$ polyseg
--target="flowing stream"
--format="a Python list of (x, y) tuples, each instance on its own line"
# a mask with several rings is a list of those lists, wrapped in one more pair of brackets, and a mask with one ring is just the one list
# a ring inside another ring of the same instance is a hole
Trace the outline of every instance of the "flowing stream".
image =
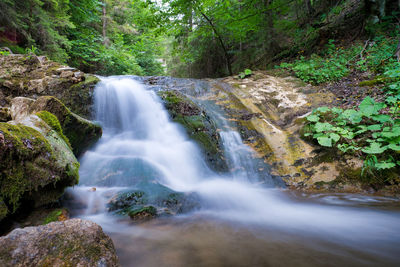
[[(346, 194), (316, 195), (296, 194), (281, 188), (273, 187), (275, 183), (269, 175), (260, 178), (250, 157), (251, 149), (242, 143), (240, 136), (234, 129), (225, 125), (220, 133), (231, 172), (225, 175), (219, 175), (210, 170), (202, 157), (199, 149), (186, 135), (183, 129), (177, 124), (172, 122), (160, 99), (155, 92), (129, 77), (109, 77), (102, 80), (95, 92), (96, 119), (103, 125), (103, 136), (96, 146), (81, 158), (80, 185), (71, 190), (72, 199), (70, 203), (73, 215), (92, 220), (100, 224), (113, 240), (122, 266), (370, 266), (400, 266), (400, 210), (396, 199)], [(107, 212), (107, 203), (117, 193), (130, 188), (144, 188), (155, 195), (161, 188), (195, 195), (199, 205), (190, 212), (174, 216), (164, 216), (145, 222), (135, 223)]]

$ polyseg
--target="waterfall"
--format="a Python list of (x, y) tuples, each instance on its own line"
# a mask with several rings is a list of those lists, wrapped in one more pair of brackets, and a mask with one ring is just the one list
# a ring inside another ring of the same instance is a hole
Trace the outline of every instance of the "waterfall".
[[(252, 152), (242, 141), (239, 134), (227, 125), (220, 133), (231, 172), (225, 175), (217, 175), (208, 168), (199, 149), (187, 136), (180, 126), (171, 121), (158, 95), (130, 77), (111, 77), (102, 79), (95, 91), (95, 101), (96, 119), (103, 125), (103, 136), (93, 149), (85, 153), (81, 160), (80, 185), (73, 190), (80, 202), (86, 202), (87, 210), (80, 215), (100, 223), (107, 232), (118, 232), (118, 238), (133, 238), (143, 231), (125, 225), (121, 227), (104, 207), (109, 199), (122, 189), (158, 184), (179, 192), (193, 192), (199, 196), (201, 209), (195, 212), (196, 216), (203, 216), (231, 222), (238, 222), (265, 227), (282, 231), (321, 238), (326, 242), (342, 243), (356, 250), (362, 245), (369, 254), (377, 246), (382, 245), (379, 253), (385, 258), (388, 245), (392, 248), (400, 247), (399, 214), (395, 212), (359, 208), (331, 203), (326, 204), (294, 201), (280, 190), (265, 186), (273, 183), (257, 184), (259, 178), (251, 156)], [(120, 237), (131, 230), (132, 236)], [(388, 257), (392, 257), (399, 251), (395, 249)], [(200, 231), (199, 235), (208, 235)], [(97, 214), (102, 217), (92, 217)], [(128, 258), (131, 252), (127, 252)]]

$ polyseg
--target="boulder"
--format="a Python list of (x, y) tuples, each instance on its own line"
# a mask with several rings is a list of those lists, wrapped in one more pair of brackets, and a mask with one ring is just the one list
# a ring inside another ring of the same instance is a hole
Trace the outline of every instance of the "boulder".
[(153, 182), (151, 183), (142, 183), (136, 186), (136, 189), (128, 189), (120, 192), (107, 203), (108, 211), (121, 215), (128, 215), (132, 220), (136, 221), (147, 220), (159, 216), (167, 216), (185, 213), (192, 211), (200, 207), (199, 200), (196, 194), (192, 193), (183, 193), (174, 191), (158, 183)]
[(223, 151), (222, 142), (218, 133), (217, 128), (213, 120), (207, 115), (205, 111), (184, 95), (177, 91), (159, 91), (159, 95), (165, 103), (165, 106), (171, 116), (172, 120), (180, 124), (186, 131), (189, 137), (199, 145), (203, 153), (209, 167), (215, 171), (220, 172), (224, 172), (228, 171), (228, 167), (223, 155)]
[(57, 201), (62, 194), (65, 187), (74, 185), (78, 183), (79, 176), (78, 172), (79, 168), (79, 164), (69, 147), (55, 131), (38, 117), (34, 115), (27, 116), (21, 125), (12, 120), (10, 123), (0, 123), (0, 220), (13, 213), (22, 205), (26, 205), (36, 207)]
[(5, 267), (30, 266), (102, 266), (106, 267), (119, 266), (118, 260), (112, 240), (103, 232), (101, 227), (93, 222), (79, 219), (71, 219), (61, 222), (55, 222), (36, 227), (29, 227), (16, 229), (7, 235), (0, 238), (0, 265)]
[(79, 164), (71, 149), (68, 140), (63, 134), (60, 124), (56, 117), (48, 112), (43, 118), (43, 113), (31, 114), (30, 107), (35, 101), (31, 99), (21, 97), (12, 100), (11, 115), (13, 120), (6, 123), (0, 123), (0, 221), (9, 215), (14, 213), (22, 206), (37, 207), (58, 201), (66, 187), (76, 185), (79, 179)]
[(93, 144), (98, 141), (102, 134), (102, 128), (98, 125), (77, 115), (72, 112), (60, 101), (56, 98), (51, 96), (42, 96), (37, 99), (29, 108), (29, 112), (33, 114), (42, 111), (47, 111), (55, 115), (59, 121), (61, 125), (64, 134), (68, 139), (72, 147), (74, 154), (78, 157)]
[(22, 96), (36, 99), (41, 96), (50, 95), (57, 97), (75, 113), (90, 119), (92, 112), (94, 87), (100, 80), (93, 75), (85, 74), (73, 68), (63, 66), (44, 57), (38, 57), (34, 55), (14, 55), (0, 55), (0, 105), (3, 106), (7, 103), (6, 97), (13, 97)]

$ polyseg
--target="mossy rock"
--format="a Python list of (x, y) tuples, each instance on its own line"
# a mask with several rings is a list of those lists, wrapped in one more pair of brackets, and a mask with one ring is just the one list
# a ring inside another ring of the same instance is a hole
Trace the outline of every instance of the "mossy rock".
[[(33, 113), (46, 111), (55, 115), (60, 123), (63, 135), (67, 137), (75, 155), (79, 156), (97, 141), (102, 136), (102, 130), (100, 126), (73, 113), (59, 100), (57, 98), (50, 96), (44, 96), (39, 98), (30, 106), (30, 112)], [(51, 121), (51, 116), (44, 112), (44, 121)]]
[(36, 129), (22, 125), (14, 125), (7, 123), (0, 123), (0, 199), (2, 203), (0, 208), (3, 218), (11, 213), (15, 213), (21, 205), (39, 206), (51, 203), (57, 201), (62, 194), (65, 187), (77, 184), (79, 179), (79, 164), (74, 156), (60, 136), (39, 118), (36, 116), (32, 116), (29, 121), (34, 124)]
[(10, 120), (11, 120), (11, 114), (9, 108), (4, 107), (0, 107), (0, 122), (6, 122)]
[(123, 216), (127, 215), (132, 218), (132, 214), (140, 213), (141, 208), (152, 206), (156, 208), (155, 209), (153, 216), (167, 216), (189, 212), (199, 207), (199, 201), (194, 193), (187, 193), (177, 192), (157, 183), (144, 183), (136, 185), (136, 189), (130, 189), (120, 192), (110, 200), (107, 206), (109, 211)]
[[(4, 105), (2, 99), (2, 95), (5, 97), (14, 97), (23, 96), (33, 98), (37, 98), (41, 96), (49, 95), (57, 97), (75, 113), (90, 119), (93, 112), (93, 94), (96, 84), (101, 80), (93, 75), (83, 73), (76, 69), (67, 67), (55, 62), (49, 60), (44, 57), (39, 57), (32, 55), (0, 55), (0, 92), (3, 92), (0, 96), (0, 105)], [(68, 73), (72, 75), (64, 75)]]
[(224, 172), (228, 171), (228, 167), (223, 155), (223, 149), (219, 134), (218, 134), (216, 125), (212, 119), (208, 116), (204, 110), (183, 94), (177, 91), (161, 91), (157, 93), (163, 99), (165, 106), (169, 113), (173, 121), (179, 123), (185, 130), (189, 137), (199, 145), (203, 153), (209, 167), (215, 171), (220, 172)]
[(151, 206), (144, 206), (146, 207), (142, 207), (130, 210), (128, 213), (129, 216), (132, 220), (137, 221), (142, 221), (151, 219), (157, 216), (157, 210), (155, 207)]

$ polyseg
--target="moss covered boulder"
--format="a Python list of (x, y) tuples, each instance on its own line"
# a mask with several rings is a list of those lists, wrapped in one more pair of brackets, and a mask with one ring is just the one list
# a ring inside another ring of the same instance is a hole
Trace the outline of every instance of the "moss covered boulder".
[[(44, 96), (38, 98), (29, 108), (29, 113), (35, 113), (43, 111), (49, 112), (55, 115), (60, 123), (63, 133), (68, 139), (76, 156), (80, 155), (98, 140), (102, 134), (102, 130), (100, 126), (75, 114), (68, 109), (61, 101), (54, 97), (50, 96)], [(52, 118), (47, 118), (49, 119), (45, 121), (48, 121)], [(47, 116), (41, 116), (44, 118)]]
[(36, 207), (57, 201), (62, 194), (65, 187), (74, 185), (78, 183), (79, 175), (78, 176), (79, 164), (72, 152), (62, 138), (49, 126), (37, 116), (32, 115), (25, 118), (25, 125), (12, 121), (9, 123), (0, 123), (0, 220), (15, 212), (22, 206)]
[(21, 96), (33, 98), (35, 99), (41, 96), (48, 95), (54, 96), (59, 99), (75, 113), (87, 118), (91, 118), (93, 103), (93, 94), (95, 85), (99, 82), (99, 79), (93, 75), (85, 74), (77, 69), (71, 68), (49, 60), (45, 57), (38, 57), (34, 55), (20, 55), (12, 54), (10, 55), (0, 55), (0, 106), (7, 106), (10, 98)]
[(218, 172), (224, 172), (228, 170), (228, 167), (223, 155), (223, 150), (222, 143), (215, 124), (211, 118), (197, 105), (187, 97), (178, 91), (160, 91), (158, 94), (163, 100), (172, 120), (183, 126), (189, 137), (199, 145), (210, 168)]
[(103, 232), (100, 226), (92, 222), (79, 219), (72, 219), (61, 222), (55, 222), (36, 227), (28, 227), (14, 230), (6, 236), (0, 238), (0, 266), (8, 267), (27, 266), (106, 266), (110, 267), (119, 266), (118, 260), (112, 240)]

